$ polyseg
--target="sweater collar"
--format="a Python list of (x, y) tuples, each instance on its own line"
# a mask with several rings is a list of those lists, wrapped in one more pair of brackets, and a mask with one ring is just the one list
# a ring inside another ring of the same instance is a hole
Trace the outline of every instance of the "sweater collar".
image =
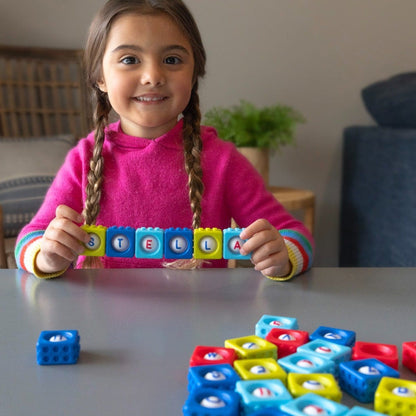
[(107, 135), (107, 139), (116, 145), (124, 148), (139, 149), (143, 149), (152, 145), (160, 145), (167, 148), (180, 149), (183, 147), (182, 138), (182, 134), (183, 120), (181, 119), (172, 129), (163, 135), (154, 139), (150, 139), (132, 136), (125, 134), (122, 130), (120, 121), (118, 121), (109, 125), (106, 130)]

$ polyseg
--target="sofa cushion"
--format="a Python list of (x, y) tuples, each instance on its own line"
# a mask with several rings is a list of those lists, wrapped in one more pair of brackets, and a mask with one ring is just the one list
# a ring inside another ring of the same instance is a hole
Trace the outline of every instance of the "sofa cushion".
[(63, 162), (68, 151), (75, 143), (75, 137), (68, 135), (53, 137), (19, 138), (0, 138), (0, 205), (2, 205), (5, 237), (11, 237), (16, 236), (22, 227), (29, 222), (39, 208), (48, 189), (57, 171)]
[(416, 146), (416, 129), (402, 129), (392, 128), (351, 126), (344, 130), (340, 224), (340, 267), (416, 267), (416, 166), (415, 162)]
[(409, 72), (396, 75), (390, 78), (373, 83), (362, 90), (362, 97), (367, 109), (376, 122), (381, 126), (385, 127), (408, 128), (416, 128), (416, 72)]

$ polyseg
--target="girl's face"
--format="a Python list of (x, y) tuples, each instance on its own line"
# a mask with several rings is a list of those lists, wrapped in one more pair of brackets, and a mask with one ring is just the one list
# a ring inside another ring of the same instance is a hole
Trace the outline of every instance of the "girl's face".
[(103, 58), (102, 77), (98, 84), (99, 88), (106, 93), (113, 108), (119, 115), (122, 129), (126, 134), (138, 137), (151, 138), (159, 137), (175, 126), (178, 117), (186, 107), (189, 101), (193, 85), (194, 58), (190, 43), (173, 21), (167, 15), (143, 15), (131, 14), (121, 16), (113, 22), (108, 38)]

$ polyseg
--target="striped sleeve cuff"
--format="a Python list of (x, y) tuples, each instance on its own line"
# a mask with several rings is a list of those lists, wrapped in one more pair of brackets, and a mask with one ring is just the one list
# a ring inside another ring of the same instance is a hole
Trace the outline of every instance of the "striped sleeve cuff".
[(52, 273), (48, 274), (40, 272), (36, 267), (36, 257), (40, 251), (40, 241), (45, 231), (35, 231), (29, 233), (20, 240), (17, 244), (15, 248), (15, 256), (17, 267), (28, 272), (33, 274), (39, 278), (50, 278), (57, 277), (63, 274), (66, 270), (61, 271), (56, 273)]
[(292, 269), (289, 275), (282, 277), (275, 277), (267, 276), (269, 279), (279, 281), (286, 281), (297, 275), (309, 270), (312, 265), (313, 257), (313, 252), (312, 245), (305, 236), (298, 232), (293, 230), (284, 229), (279, 231), (285, 241), (288, 252), (290, 262), (292, 266)]

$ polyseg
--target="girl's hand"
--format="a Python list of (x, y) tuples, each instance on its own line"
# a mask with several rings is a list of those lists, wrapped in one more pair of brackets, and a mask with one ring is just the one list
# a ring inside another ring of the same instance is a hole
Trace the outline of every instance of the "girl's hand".
[(260, 271), (263, 275), (273, 277), (283, 277), (290, 274), (291, 266), (287, 249), (283, 238), (275, 227), (270, 224), (266, 219), (259, 219), (251, 224), (240, 233), (240, 238), (249, 240), (244, 243), (240, 251), (242, 255), (246, 255), (252, 252), (251, 260), (254, 265), (255, 270)]
[(40, 242), (40, 251), (36, 258), (36, 266), (38, 270), (44, 273), (54, 273), (64, 270), (84, 252), (85, 248), (84, 244), (88, 243), (90, 238), (88, 233), (78, 225), (84, 222), (83, 216), (67, 206), (61, 205), (56, 208), (56, 217), (51, 221), (44, 234)]

